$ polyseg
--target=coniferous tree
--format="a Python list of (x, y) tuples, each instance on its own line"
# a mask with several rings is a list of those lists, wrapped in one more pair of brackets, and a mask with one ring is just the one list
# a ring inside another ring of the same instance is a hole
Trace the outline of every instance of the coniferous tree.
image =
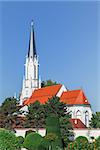
[(93, 128), (100, 128), (100, 112), (97, 112), (93, 114), (91, 119), (90, 126)]
[(67, 111), (66, 104), (65, 104), (62, 102), (59, 101), (61, 100), (57, 97), (53, 97), (47, 101), (45, 105), (41, 105), (39, 101), (37, 101), (29, 106), (28, 108), (29, 112), (26, 116), (25, 127), (33, 127), (37, 129), (38, 131), (38, 128), (45, 127), (46, 124), (45, 123), (47, 117), (51, 114), (52, 114), (59, 118), (60, 128), (61, 133), (61, 137), (63, 141), (63, 144), (66, 145), (69, 141), (69, 137), (73, 135), (72, 131), (71, 133), (72, 127), (72, 126), (69, 119), (70, 119), (70, 116), (68, 112)]
[[(72, 126), (70, 122), (70, 117), (71, 117), (67, 111), (66, 104), (65, 104), (62, 102), (60, 102), (60, 98), (58, 97), (53, 97), (44, 105), (45, 109), (46, 117), (48, 117), (48, 115), (52, 113), (53, 114), (59, 118), (60, 127), (61, 135), (63, 143), (64, 146), (68, 144), (69, 141), (73, 139), (73, 134), (72, 130), (73, 130)], [(72, 139), (70, 138), (71, 136), (72, 138)]]
[(43, 127), (44, 127), (45, 123), (45, 114), (43, 105), (41, 105), (39, 101), (37, 101), (35, 102), (29, 106), (28, 107), (28, 111), (29, 111), (27, 115), (26, 114), (26, 119), (25, 126), (28, 127), (32, 127), (37, 128), (38, 131), (38, 128)]
[(0, 107), (0, 127), (2, 127), (8, 129), (12, 129), (13, 127), (13, 125), (16, 121), (17, 116), (18, 115), (14, 115), (14, 113), (18, 114), (17, 113), (19, 109), (18, 107), (18, 103), (16, 99), (14, 98), (9, 97), (11, 98), (6, 98), (5, 100)]
[(62, 102), (60, 102), (60, 98), (55, 96), (56, 97), (53, 97), (47, 101), (45, 105), (44, 104), (45, 110), (46, 116), (47, 116), (52, 113), (59, 117), (63, 117), (66, 116), (67, 111), (66, 104), (65, 104)]

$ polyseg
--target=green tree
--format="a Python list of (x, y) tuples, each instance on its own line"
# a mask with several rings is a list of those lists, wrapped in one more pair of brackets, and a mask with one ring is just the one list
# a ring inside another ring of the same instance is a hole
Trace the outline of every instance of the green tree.
[(71, 140), (72, 142), (74, 137), (73, 130), (70, 120), (70, 116), (68, 115), (67, 115), (63, 117), (60, 117), (59, 122), (60, 120), (60, 124), (61, 136), (63, 143), (64, 147), (66, 147)]
[(49, 149), (54, 150), (56, 150), (57, 147), (63, 148), (63, 146), (62, 142), (60, 129), (59, 118), (53, 114), (51, 114), (47, 117), (46, 122), (46, 137), (45, 138), (50, 142)]
[(94, 145), (94, 150), (97, 149), (95, 150), (100, 150), (100, 136), (95, 140)]
[(17, 142), (20, 148), (23, 146), (24, 138), (21, 136), (17, 136), (19, 137), (16, 137)]
[(93, 114), (91, 119), (90, 126), (93, 128), (100, 128), (100, 112), (97, 112)]
[(17, 110), (18, 112), (18, 106), (17, 108), (18, 103), (16, 99), (14, 98), (9, 97), (11, 98), (6, 98), (4, 102), (2, 104), (0, 108), (1, 108), (3, 114), (5, 114), (7, 116), (12, 114), (16, 112)]
[(62, 139), (64, 147), (65, 146), (66, 146), (70, 140), (70, 137), (73, 137), (73, 133), (72, 130), (73, 130), (72, 126), (70, 122), (70, 117), (71, 117), (67, 111), (66, 104), (65, 104), (62, 102), (60, 102), (60, 98), (58, 97), (53, 97), (49, 100), (48, 101), (44, 106), (45, 108), (46, 117), (48, 117), (48, 115), (52, 113), (58, 117), (59, 119), (61, 134)]
[[(0, 127), (8, 129), (12, 129), (13, 128), (13, 124), (16, 122), (17, 114), (19, 109), (17, 100), (14, 98), (9, 97), (11, 98), (6, 98), (5, 100), (0, 107)], [(16, 113), (16, 115), (13, 114)]]
[(68, 114), (67, 111), (66, 104), (65, 104), (62, 102), (59, 101), (61, 100), (57, 97), (53, 97), (47, 101), (45, 105), (41, 105), (39, 101), (37, 101), (31, 105), (29, 106), (28, 107), (29, 112), (26, 116), (25, 127), (33, 127), (37, 129), (38, 132), (38, 128), (45, 127), (46, 123), (45, 124), (46, 119), (50, 114), (54, 114), (55, 116), (59, 118), (60, 128), (61, 136), (63, 143), (63, 145), (66, 145), (69, 141), (70, 136), (72, 136), (73, 135), (71, 131), (72, 130), (72, 126), (69, 120), (70, 118), (69, 112)]
[(20, 150), (21, 148), (21, 143), (20, 145), (18, 139), (13, 132), (3, 129), (0, 129), (0, 150)]
[(40, 134), (35, 133), (31, 133), (27, 135), (24, 141), (23, 146), (23, 147), (28, 149), (29, 150), (38, 150), (38, 148), (40, 144), (43, 139), (42, 136), (38, 135)]
[(49, 80), (43, 81), (42, 80), (41, 87), (51, 86), (52, 85), (56, 85), (58, 83), (54, 81), (53, 82), (50, 78)]
[(43, 127), (44, 127), (45, 123), (45, 114), (43, 105), (41, 105), (39, 101), (36, 101), (36, 102), (32, 104), (29, 106), (28, 105), (28, 110), (29, 112), (26, 116), (25, 128), (26, 127), (33, 127), (37, 129), (38, 131), (38, 128)]
[(35, 133), (35, 131), (31, 130), (29, 130), (25, 132), (25, 137), (29, 134), (31, 133)]
[(53, 97), (46, 102), (44, 106), (45, 110), (45, 112), (46, 116), (47, 116), (52, 113), (53, 114), (54, 114), (59, 117), (63, 117), (66, 116), (67, 111), (66, 104), (65, 104), (62, 102), (60, 102), (60, 98), (55, 96), (56, 97)]

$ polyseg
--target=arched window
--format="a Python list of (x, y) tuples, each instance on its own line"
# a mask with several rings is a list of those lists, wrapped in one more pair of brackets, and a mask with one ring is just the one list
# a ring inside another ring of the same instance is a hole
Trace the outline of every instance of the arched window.
[(36, 66), (34, 64), (34, 79), (36, 79)]
[(85, 113), (85, 125), (88, 126), (89, 122), (89, 114), (87, 110)]
[(81, 113), (79, 109), (76, 113), (76, 118), (80, 119), (81, 121)]
[(72, 119), (73, 115), (72, 111), (71, 110), (69, 114), (70, 114)]

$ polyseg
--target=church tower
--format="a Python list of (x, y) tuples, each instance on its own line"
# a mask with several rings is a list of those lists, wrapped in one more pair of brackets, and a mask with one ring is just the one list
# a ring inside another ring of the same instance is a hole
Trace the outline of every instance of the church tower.
[(25, 99), (29, 98), (34, 90), (40, 88), (41, 86), (41, 81), (39, 79), (39, 63), (37, 54), (36, 50), (35, 39), (34, 31), (33, 20), (31, 23), (31, 29), (29, 43), (28, 55), (26, 56), (25, 71), (23, 79), (23, 83), (20, 99), (20, 105), (22, 105)]

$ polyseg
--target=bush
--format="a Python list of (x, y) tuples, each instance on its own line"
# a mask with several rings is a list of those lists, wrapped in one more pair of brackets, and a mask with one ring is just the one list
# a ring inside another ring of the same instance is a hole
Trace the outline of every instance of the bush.
[(92, 148), (100, 150), (100, 136), (95, 140), (96, 141), (92, 143)]
[(76, 138), (74, 142), (69, 143), (67, 149), (65, 150), (82, 150), (80, 149), (85, 150), (89, 149), (90, 150), (90, 145), (86, 137), (80, 136)]
[(25, 137), (29, 134), (31, 133), (35, 133), (36, 132), (32, 130), (28, 130), (27, 132), (26, 130)]
[(44, 137), (40, 144), (38, 148), (38, 150), (48, 150), (50, 143), (45, 137)]
[(51, 144), (53, 150), (57, 150), (56, 149), (57, 146), (61, 148), (63, 148), (61, 137), (60, 128), (59, 121), (58, 117), (52, 114), (53, 115), (48, 116), (46, 120), (46, 135), (47, 137), (50, 133), (51, 134), (55, 135), (55, 138), (52, 140), (50, 135), (47, 140), (49, 140)]
[(13, 133), (10, 131), (4, 129), (0, 129), (0, 150), (19, 150), (20, 148), (20, 146), (18, 142), (17, 138), (14, 133)]
[(22, 147), (24, 140), (25, 139), (21, 136), (18, 136), (17, 138), (18, 144), (21, 148)]
[(87, 142), (88, 144), (88, 139), (87, 138), (83, 136), (80, 136), (76, 138), (75, 141), (79, 143), (83, 142)]
[(43, 139), (42, 136), (38, 135), (40, 134), (35, 133), (31, 133), (27, 135), (24, 141), (23, 146), (23, 147), (28, 149), (31, 150), (38, 150), (38, 148), (40, 144)]

